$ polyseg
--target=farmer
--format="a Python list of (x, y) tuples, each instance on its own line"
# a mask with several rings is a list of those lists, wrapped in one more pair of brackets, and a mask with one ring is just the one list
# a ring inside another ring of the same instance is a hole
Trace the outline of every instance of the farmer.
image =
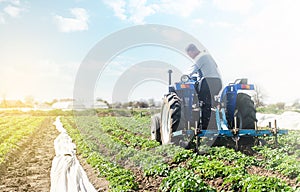
[(213, 59), (210, 54), (201, 54), (201, 51), (193, 44), (189, 44), (186, 48), (186, 52), (188, 56), (194, 60), (194, 63), (188, 71), (187, 75), (192, 76), (196, 75), (199, 79), (198, 93), (199, 93), (198, 97), (199, 101), (203, 101), (203, 107), (202, 122), (203, 128), (207, 128), (211, 114), (211, 107), (215, 105), (215, 101), (214, 96), (218, 95), (222, 87), (222, 83), (221, 78), (218, 67), (216, 63)]

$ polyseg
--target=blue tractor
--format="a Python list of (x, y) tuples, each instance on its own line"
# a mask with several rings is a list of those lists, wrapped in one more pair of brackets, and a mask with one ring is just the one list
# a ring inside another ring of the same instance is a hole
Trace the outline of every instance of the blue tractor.
[(239, 79), (228, 85), (221, 91), (221, 87), (216, 89), (215, 83), (216, 79), (212, 78), (207, 78), (197, 79), (197, 77), (189, 77), (187, 74), (182, 76), (180, 81), (171, 86), (171, 75), (172, 71), (170, 69), (169, 74), (169, 92), (164, 95), (162, 104), (161, 113), (157, 114), (152, 117), (151, 132), (152, 139), (164, 144), (168, 144), (172, 143), (187, 148), (193, 146), (197, 149), (204, 137), (211, 145), (235, 147), (237, 150), (247, 146), (248, 148), (256, 144), (263, 144), (264, 140), (259, 138), (262, 136), (275, 135), (277, 140), (277, 134), (287, 134), (287, 130), (279, 130), (275, 127), (274, 129), (263, 130), (257, 129), (256, 109), (249, 93), (254, 91), (254, 84), (248, 84), (247, 79)]

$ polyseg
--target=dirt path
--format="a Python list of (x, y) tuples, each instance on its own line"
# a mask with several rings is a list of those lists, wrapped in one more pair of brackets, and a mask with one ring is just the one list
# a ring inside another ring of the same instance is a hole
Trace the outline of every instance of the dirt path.
[(49, 191), (50, 187), (50, 171), (52, 163), (52, 160), (55, 155), (53, 144), (54, 139), (58, 136), (58, 132), (52, 124), (54, 119), (47, 118), (32, 136), (26, 141), (22, 144), (20, 150), (14, 152), (14, 155), (11, 156), (10, 162), (7, 167), (4, 173), (0, 179), (0, 191), (6, 192), (11, 191)]
[[(53, 143), (55, 139), (59, 134), (59, 133), (53, 125), (54, 118), (46, 118), (42, 124), (32, 136), (27, 140), (20, 144), (20, 149), (14, 152), (10, 155), (9, 162), (4, 167), (2, 164), (2, 169), (0, 169), (0, 192), (9, 192), (13, 191), (24, 192), (30, 191), (41, 192), (49, 192), (51, 183), (50, 177), (50, 173), (53, 159), (55, 155), (55, 152)], [(80, 161), (89, 178), (94, 185), (97, 190), (102, 191), (106, 191), (108, 188), (108, 183), (103, 179), (97, 177), (97, 175), (91, 167), (84, 162), (81, 157)]]

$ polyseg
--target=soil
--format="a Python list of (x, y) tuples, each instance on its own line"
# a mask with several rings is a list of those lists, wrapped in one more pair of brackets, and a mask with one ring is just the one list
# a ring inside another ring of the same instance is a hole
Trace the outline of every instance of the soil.
[[(54, 143), (55, 138), (60, 134), (53, 125), (54, 119), (52, 118), (46, 118), (39, 128), (29, 138), (22, 141), (19, 145), (19, 149), (11, 152), (8, 156), (7, 161), (0, 166), (0, 192), (9, 192), (13, 191), (24, 192), (30, 191), (41, 192), (46, 192), (50, 190), (51, 181), (50, 176), (52, 161), (55, 156)], [(108, 183), (106, 180), (97, 177), (97, 173), (86, 163), (84, 159), (79, 157), (80, 162), (87, 174), (90, 181), (98, 191), (108, 191)]]
[(136, 168), (132, 170), (134, 173), (136, 177), (136, 181), (139, 185), (139, 189), (136, 191), (145, 192), (143, 191), (152, 192), (158, 191), (160, 184), (162, 181), (163, 177), (155, 176), (157, 177), (150, 177), (144, 176), (144, 174), (142, 170)]
[(99, 173), (99, 172), (95, 170), (92, 166), (87, 163), (85, 159), (81, 156), (78, 156), (78, 160), (79, 160), (81, 165), (85, 171), (88, 177), (90, 182), (98, 192), (110, 191), (109, 190), (109, 182), (103, 178), (98, 177)]
[(289, 185), (293, 187), (300, 187), (300, 183), (297, 183), (297, 179), (291, 179), (281, 174), (274, 171), (264, 169), (260, 167), (254, 166), (252, 166), (247, 169), (247, 170), (249, 174), (259, 175), (261, 176), (274, 177), (279, 178), (284, 181)]
[[(50, 172), (53, 159), (55, 155), (55, 151), (53, 145), (54, 139), (60, 134), (53, 125), (54, 118), (47, 118), (32, 136), (19, 144), (19, 149), (11, 152), (6, 163), (0, 165), (0, 192), (18, 191), (22, 192), (29, 191), (50, 191)], [(158, 191), (161, 182), (164, 177), (145, 177), (142, 170), (136, 167), (130, 167), (129, 165), (128, 169), (132, 170), (136, 177), (136, 181), (139, 185), (138, 191)], [(86, 162), (85, 158), (78, 156), (78, 158), (90, 181), (97, 191), (109, 191), (109, 182), (103, 178), (98, 177), (99, 173)], [(291, 186), (298, 186), (295, 179), (290, 179), (282, 175), (256, 166), (253, 166), (247, 169), (248, 173), (266, 176), (277, 177), (285, 181)], [(214, 187), (219, 191), (229, 189), (229, 185), (222, 186), (223, 182), (223, 178), (217, 178), (213, 180), (205, 180), (206, 183)], [(171, 169), (172, 169), (180, 165), (177, 164), (171, 164)]]

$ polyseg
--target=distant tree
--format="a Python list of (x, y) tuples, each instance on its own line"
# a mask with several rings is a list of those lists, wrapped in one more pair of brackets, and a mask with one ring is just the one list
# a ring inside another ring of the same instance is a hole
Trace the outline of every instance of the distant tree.
[(285, 106), (285, 103), (283, 102), (279, 102), (275, 104), (276, 108), (279, 110), (284, 110)]
[(140, 100), (142, 101), (136, 101), (133, 103), (133, 107), (136, 108), (148, 108), (149, 106), (148, 102), (146, 101)]
[(122, 103), (120, 102), (116, 102), (112, 104), (112, 107), (115, 108), (121, 108), (122, 107)]
[(59, 102), (59, 99), (53, 99), (51, 103), (52, 106), (53, 104)]
[(52, 103), (50, 102), (45, 101), (45, 102), (40, 103), (44, 105), (46, 106), (49, 107), (53, 106), (52, 105)]
[(43, 103), (49, 106), (51, 106), (55, 103), (58, 102), (58, 99), (54, 99), (51, 101), (46, 101)]
[(128, 102), (128, 107), (133, 107), (134, 102), (133, 101), (129, 101), (131, 102)]
[(99, 98), (98, 97), (97, 101), (102, 102), (106, 105), (107, 105), (108, 108), (111, 108), (112, 107), (110, 103), (107, 101), (103, 99)]
[(300, 99), (297, 99), (297, 101), (296, 99), (292, 105), (293, 108), (300, 109)]
[(126, 102), (122, 103), (122, 107), (125, 108), (131, 107), (129, 108), (135, 107), (139, 107), (136, 105), (135, 104), (133, 101), (128, 101), (130, 102)]
[(70, 98), (62, 98), (64, 99), (60, 99), (59, 101), (64, 102), (70, 101), (74, 101), (74, 99)]
[[(28, 104), (24, 104), (21, 100), (18, 100), (15, 102), (15, 106), (12, 107), (26, 107), (27, 106), (28, 108)], [(32, 106), (31, 104), (30, 106)]]
[(265, 100), (266, 95), (263, 90), (262, 90), (260, 86), (256, 85), (255, 88), (256, 94), (254, 96), (254, 102), (257, 107), (261, 107), (265, 105), (264, 102), (264, 98)]
[(129, 106), (129, 102), (124, 102), (126, 103), (122, 103), (122, 108), (128, 108)]
[(155, 100), (152, 98), (148, 100), (148, 103), (149, 107), (155, 107)]
[(7, 107), (6, 96), (7, 95), (3, 94), (2, 97), (1, 107), (6, 108)]
[(148, 108), (149, 106), (149, 104), (145, 101), (141, 101), (139, 104), (139, 108)]
[(27, 107), (31, 107), (35, 104), (34, 103), (35, 100), (33, 96), (29, 95), (30, 96), (26, 96), (24, 100), (25, 100), (25, 105), (29, 106)]
[(134, 103), (133, 101), (133, 107), (135, 108), (139, 108), (140, 106), (140, 102), (139, 101), (135, 101)]

